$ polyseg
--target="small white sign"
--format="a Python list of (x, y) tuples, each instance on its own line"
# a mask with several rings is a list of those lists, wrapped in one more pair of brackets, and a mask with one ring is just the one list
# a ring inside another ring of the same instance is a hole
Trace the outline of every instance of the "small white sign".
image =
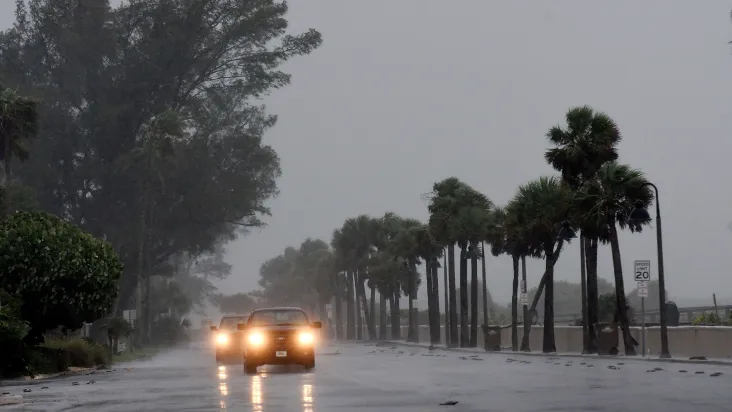
[(634, 276), (636, 282), (648, 282), (651, 280), (650, 269), (650, 260), (636, 260), (634, 263)]
[(527, 291), (526, 286), (526, 282), (522, 279), (521, 278), (520, 285), (520, 289), (521, 293), (525, 294)]
[(524, 306), (528, 305), (528, 297), (526, 293), (521, 293), (520, 298), (520, 305)]
[(326, 304), (326, 310), (328, 319), (332, 319), (332, 315), (333, 311), (332, 304)]
[(638, 296), (643, 298), (647, 298), (648, 296), (648, 289), (646, 285), (646, 282), (638, 282)]
[(418, 299), (413, 299), (412, 302), (412, 307), (415, 309), (419, 308), (418, 307)]

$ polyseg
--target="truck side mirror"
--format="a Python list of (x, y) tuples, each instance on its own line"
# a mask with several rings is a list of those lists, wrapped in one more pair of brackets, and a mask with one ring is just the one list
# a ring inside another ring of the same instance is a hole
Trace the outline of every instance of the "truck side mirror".
[(322, 328), (322, 322), (318, 321), (314, 321), (316, 322), (312, 322), (312, 327), (318, 329)]
[(246, 330), (247, 326), (246, 324), (242, 323), (238, 323), (237, 326), (237, 330), (242, 331)]
[(216, 331), (218, 330), (216, 326), (212, 325), (210, 327), (211, 332), (212, 331)]

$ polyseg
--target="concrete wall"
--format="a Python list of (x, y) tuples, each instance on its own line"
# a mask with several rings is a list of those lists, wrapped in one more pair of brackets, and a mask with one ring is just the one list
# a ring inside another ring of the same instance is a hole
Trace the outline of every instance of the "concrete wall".
[[(668, 327), (669, 349), (672, 356), (678, 358), (688, 358), (694, 356), (704, 356), (710, 359), (732, 359), (732, 327), (690, 326)], [(557, 352), (561, 353), (582, 352), (582, 327), (574, 326), (555, 326), (555, 341)], [(646, 347), (648, 356), (657, 356), (660, 352), (660, 327), (649, 327), (646, 331)], [(543, 326), (531, 326), (530, 343), (532, 351), (537, 352), (542, 350)], [(511, 328), (505, 328), (501, 332), (502, 347), (511, 350)], [(429, 343), (429, 326), (419, 326), (419, 339), (421, 343)], [(630, 332), (640, 344), (636, 349), (640, 355), (641, 332), (640, 327), (633, 327)], [(407, 326), (401, 327), (402, 339), (406, 339), (407, 333)], [(518, 330), (519, 344), (523, 334), (523, 330), (520, 326)], [(482, 347), (482, 332), (479, 328), (479, 346)], [(445, 340), (444, 327), (441, 331), (441, 340), (443, 344)], [(618, 348), (623, 354), (623, 347), (619, 344)], [(364, 337), (368, 333), (364, 331)]]

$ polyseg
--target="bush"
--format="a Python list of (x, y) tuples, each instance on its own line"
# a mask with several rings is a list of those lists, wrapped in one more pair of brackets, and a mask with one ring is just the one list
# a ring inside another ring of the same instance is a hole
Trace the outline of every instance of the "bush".
[(23, 340), (28, 330), (27, 324), (20, 319), (20, 302), (12, 297), (4, 291), (0, 290), (0, 320), (0, 377), (6, 377), (22, 375), (27, 372), (26, 357), (26, 349)]
[(92, 342), (82, 338), (68, 338), (66, 339), (48, 339), (41, 347), (47, 349), (60, 351), (65, 358), (66, 364), (70, 367), (93, 367), (101, 365), (106, 366), (110, 365), (111, 357), (110, 349), (105, 346)]
[(30, 344), (40, 343), (43, 333), (59, 326), (69, 329), (79, 329), (84, 322), (92, 322), (104, 316), (109, 310), (117, 293), (118, 281), (122, 271), (122, 265), (110, 244), (86, 233), (79, 228), (52, 215), (40, 212), (16, 212), (0, 222), (0, 288), (22, 300), (21, 317), (32, 326), (25, 340)]

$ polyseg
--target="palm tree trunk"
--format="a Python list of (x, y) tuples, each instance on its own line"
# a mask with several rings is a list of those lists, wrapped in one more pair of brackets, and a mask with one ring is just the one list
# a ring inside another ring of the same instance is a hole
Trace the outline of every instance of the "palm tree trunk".
[(380, 291), (379, 294), (379, 338), (382, 340), (387, 340), (387, 300), (382, 291)]
[[(529, 310), (528, 304), (523, 304), (523, 333), (521, 345), (521, 351), (530, 352), (530, 344), (529, 339), (531, 323), (531, 316)], [(525, 294), (527, 293), (527, 281), (526, 256), (522, 254), (521, 258), (522, 274), (522, 293)]]
[(407, 287), (408, 287), (408, 320), (408, 331), (407, 342), (418, 342), (417, 327), (417, 319), (418, 315), (417, 308), (415, 304), (416, 296), (416, 277), (417, 275), (416, 268), (410, 266), (410, 273)]
[(445, 342), (446, 346), (450, 346), (450, 320), (448, 284), (448, 274), (447, 253), (446, 249), (443, 254), (443, 271), (444, 309), (444, 326)]
[(479, 305), (478, 294), (478, 267), (477, 254), (473, 249), (473, 253), (471, 257), (471, 283), (470, 287), (471, 305), (470, 312), (471, 310), (470, 341), (470, 347), (477, 347), (478, 343), (477, 341), (478, 335), (478, 309)]
[(513, 269), (512, 301), (511, 307), (512, 311), (511, 337), (512, 347), (512, 351), (517, 351), (519, 347), (518, 336), (518, 301), (519, 267), (519, 255), (512, 255)]
[(355, 314), (356, 318), (355, 320), (356, 336), (356, 340), (363, 340), (363, 322), (361, 301), (357, 286), (356, 285), (355, 304)]
[(458, 326), (457, 307), (455, 265), (454, 259), (455, 261), (454, 245), (451, 244), (447, 246), (448, 252), (448, 266), (449, 274), (448, 278), (449, 286), (449, 316), (450, 336), (449, 343), (451, 347), (457, 347), (459, 342), (458, 331)]
[(335, 332), (336, 340), (343, 340), (343, 327), (342, 304), (342, 279), (343, 275), (340, 273), (338, 273), (335, 280), (336, 284), (335, 291), (336, 289), (335, 298)]
[(371, 339), (376, 339), (377, 335), (376, 334), (376, 312), (375, 308), (376, 302), (376, 291), (375, 287), (371, 286), (370, 289), (370, 317), (371, 315), (370, 330), (374, 330), (374, 334), (371, 337)]
[(585, 354), (589, 353), (588, 317), (587, 314), (587, 289), (586, 266), (586, 262), (585, 249), (586, 239), (582, 231), (580, 234), (580, 253), (581, 275), (581, 303), (582, 317), (583, 339), (583, 346), (582, 353)]
[(401, 340), (401, 324), (400, 301), (400, 293), (398, 289), (397, 289), (394, 294), (392, 301), (392, 339)]
[(481, 258), (482, 274), (482, 289), (483, 295), (482, 299), (483, 309), (483, 320), (482, 324), (487, 326), (488, 314), (488, 296), (487, 285), (486, 262), (486, 255), (485, 243), (481, 240), (481, 250), (482, 254)]
[(547, 279), (545, 283), (544, 321), (543, 330), (543, 344), (542, 353), (555, 353), (556, 351), (554, 328), (554, 272), (553, 268), (555, 259), (554, 255), (551, 251), (552, 247), (546, 247), (547, 252), (545, 252), (546, 258), (546, 267)]
[(434, 328), (435, 332), (432, 338), (431, 344), (434, 345), (439, 344), (441, 341), (440, 319), (439, 286), (439, 274), (438, 270), (439, 260), (435, 258), (431, 267), (433, 305), (434, 305), (433, 313), (434, 323)]
[[(356, 284), (357, 300), (359, 303), (358, 323), (357, 323), (360, 333), (358, 337), (359, 340), (364, 339), (363, 332), (363, 323), (365, 320), (369, 340), (374, 340), (376, 336), (374, 325), (371, 318), (371, 312), (366, 298), (364, 281), (365, 281), (363, 273), (359, 270), (356, 276), (357, 281)], [(361, 316), (361, 309), (363, 312), (363, 319)]]
[(434, 307), (434, 302), (432, 270), (433, 263), (429, 259), (425, 260), (425, 265), (427, 288), (428, 312), (429, 333), (430, 337), (430, 343), (433, 343), (434, 339), (435, 330)]
[(460, 260), (459, 264), (460, 280), (460, 347), (469, 347), (469, 341), (468, 306), (468, 278), (466, 250), (464, 247), (460, 247)]
[(614, 272), (617, 311), (623, 336), (624, 347), (626, 356), (635, 356), (636, 354), (632, 336), (630, 334), (629, 323), (626, 299), (624, 290), (624, 286), (622, 266), (617, 229), (614, 222), (610, 222), (610, 240)]
[(354, 309), (354, 276), (353, 271), (349, 270), (347, 276), (347, 306), (346, 310), (347, 314), (346, 331), (346, 340), (352, 340), (356, 338), (355, 331), (356, 333), (355, 326), (356, 314)]
[(597, 353), (596, 334), (595, 328), (598, 321), (598, 311), (599, 301), (597, 269), (598, 238), (587, 238), (584, 245), (586, 253), (585, 257), (587, 269), (587, 302), (588, 334), (589, 338), (588, 347), (588, 353)]

